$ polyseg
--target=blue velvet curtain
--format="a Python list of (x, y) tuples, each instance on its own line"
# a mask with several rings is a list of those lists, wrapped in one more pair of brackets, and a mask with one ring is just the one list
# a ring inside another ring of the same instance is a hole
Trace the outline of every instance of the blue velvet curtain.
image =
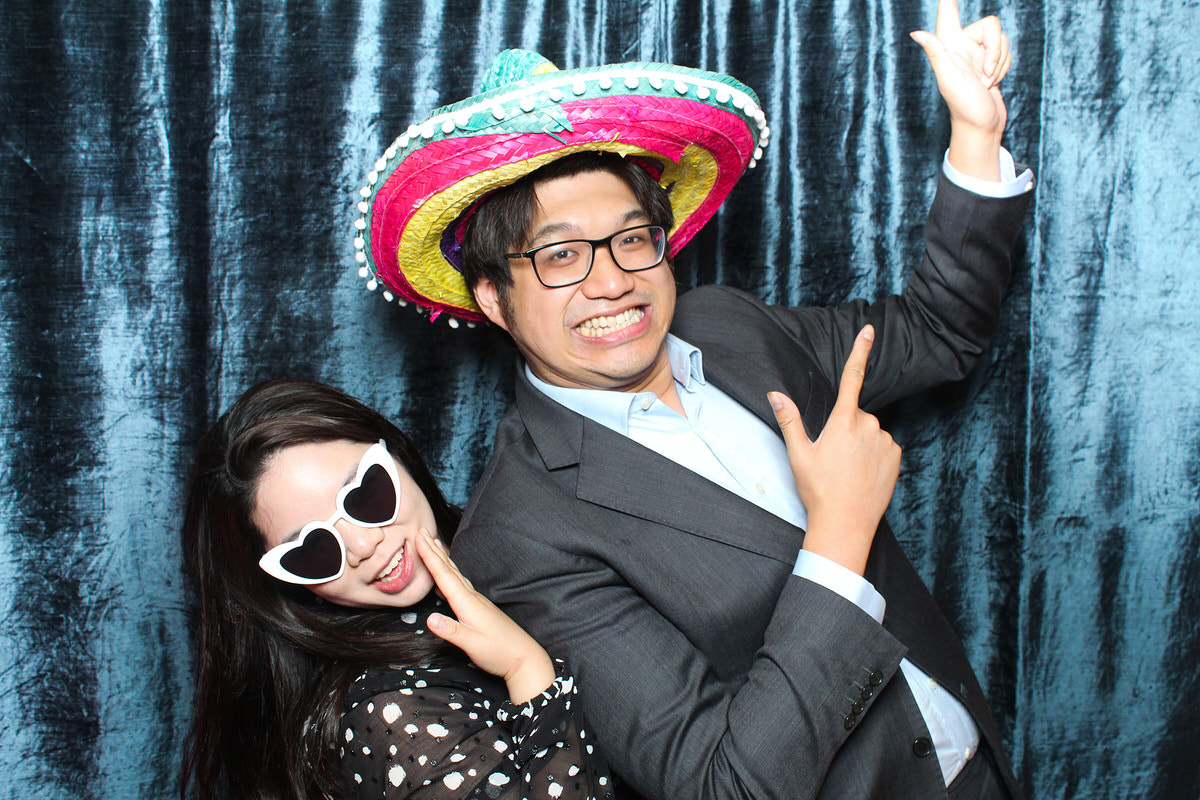
[[(189, 712), (190, 658), (177, 540), (183, 480), (196, 438), (240, 391), (268, 376), (304, 376), (335, 383), (382, 409), (413, 433), (453, 500), (464, 502), (489, 453), (492, 431), (511, 394), (511, 346), (491, 330), (447, 327), (365, 292), (352, 258), (351, 225), (364, 175), (388, 141), (434, 106), (471, 94), (489, 58), (507, 45), (537, 49), (564, 68), (626, 59), (672, 61), (731, 73), (759, 91), (773, 130), (771, 150), (681, 260), (681, 283), (728, 282), (789, 303), (834, 303), (897, 289), (921, 250), (921, 228), (949, 127), (925, 62), (906, 32), (933, 24), (936, 1), (528, 0), (67, 2), (2, 0), (0, 65), (0, 663), (0, 793), (7, 797), (170, 798)], [(968, 379), (890, 408), (884, 420), (905, 448), (904, 472), (889, 518), (961, 634), (1006, 735), (1030, 798), (1193, 798), (1200, 795), (1200, 572), (1200, 363), (1194, 310), (1200, 303), (1197, 190), (1200, 171), (1199, 6), (1188, 0), (1006, 0), (989, 7), (965, 0), (964, 17), (1001, 14), (1018, 55), (1007, 85), (1010, 148), (1039, 178), (1000, 332), (984, 361)]]

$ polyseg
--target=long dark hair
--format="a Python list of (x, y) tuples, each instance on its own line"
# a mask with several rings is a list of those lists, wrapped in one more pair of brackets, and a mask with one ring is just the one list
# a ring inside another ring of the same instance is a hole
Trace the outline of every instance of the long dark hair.
[(416, 635), (395, 610), (354, 610), (323, 602), (305, 588), (276, 581), (257, 568), (265, 541), (251, 520), (257, 483), (271, 458), (283, 448), (298, 444), (346, 439), (366, 443), (382, 440), (424, 493), (434, 513), (438, 533), (446, 542), (453, 535), (460, 513), (447, 503), (412, 442), (383, 416), (334, 388), (304, 381), (273, 381), (250, 388), (222, 417), (202, 441), (188, 490), (182, 537), (184, 566), (194, 593), (195, 688), (193, 721), (187, 739), (180, 797), (282, 798), (315, 799), (338, 792), (335, 737), (346, 688), (367, 665), (393, 663), (414, 665), (455, 661), (457, 652), (432, 635)]

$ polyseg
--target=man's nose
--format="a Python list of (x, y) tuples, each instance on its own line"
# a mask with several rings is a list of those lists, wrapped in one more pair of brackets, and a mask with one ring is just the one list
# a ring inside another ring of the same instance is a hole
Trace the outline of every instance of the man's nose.
[(616, 262), (609, 244), (594, 247), (592, 267), (582, 286), (582, 290), (585, 296), (596, 298), (605, 297), (618, 297), (631, 290), (634, 284), (633, 274), (621, 269)]
[(338, 529), (346, 546), (346, 556), (348, 566), (355, 567), (370, 558), (384, 538), (383, 529), (378, 527), (360, 527), (341, 519), (337, 524)]

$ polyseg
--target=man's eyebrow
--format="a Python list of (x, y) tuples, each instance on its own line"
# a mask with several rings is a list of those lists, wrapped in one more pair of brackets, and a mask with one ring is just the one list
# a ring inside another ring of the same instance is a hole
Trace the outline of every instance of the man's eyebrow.
[[(533, 232), (527, 241), (532, 245), (540, 240), (548, 238), (550, 234), (557, 235), (570, 236), (579, 234), (579, 229), (575, 224), (566, 222), (555, 222), (543, 225)], [(627, 224), (636, 220), (649, 220), (649, 216), (643, 209), (635, 208), (628, 211), (620, 218), (614, 231), (619, 230)]]
[(559, 222), (557, 223), (548, 223), (541, 226), (528, 237), (528, 242), (531, 244), (541, 239), (546, 238), (551, 234), (556, 234), (569, 235), (578, 232), (578, 228), (571, 223)]
[(642, 209), (638, 208), (629, 210), (622, 218), (621, 221), (622, 224), (638, 220), (642, 220), (649, 221), (649, 214)]

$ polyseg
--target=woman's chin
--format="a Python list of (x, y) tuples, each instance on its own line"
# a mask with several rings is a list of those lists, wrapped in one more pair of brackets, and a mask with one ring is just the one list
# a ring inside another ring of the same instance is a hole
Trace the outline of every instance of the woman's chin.
[(410, 576), (406, 576), (404, 580), (395, 580), (387, 582), (376, 582), (370, 585), (372, 596), (369, 605), (373, 606), (402, 608), (414, 605), (424, 599), (435, 586), (431, 576), (421, 564)]

